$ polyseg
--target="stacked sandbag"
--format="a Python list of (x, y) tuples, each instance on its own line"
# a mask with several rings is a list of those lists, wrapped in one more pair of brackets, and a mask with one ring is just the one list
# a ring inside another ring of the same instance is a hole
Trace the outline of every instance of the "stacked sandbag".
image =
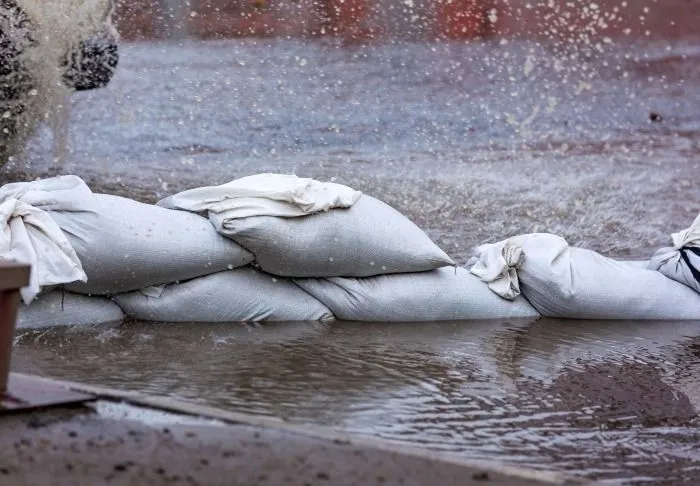
[(252, 252), (259, 267), (269, 274), (291, 278), (302, 289), (343, 320), (377, 321), (430, 321), (522, 317), (531, 318), (540, 316), (523, 298), (510, 302), (491, 293), (483, 283), (463, 269), (454, 268), (454, 263), (422, 230), (400, 213), (383, 202), (342, 185), (278, 174), (261, 174), (242, 178), (220, 186), (192, 189), (167, 198), (157, 203), (163, 207), (207, 214), (216, 230)]
[(334, 319), (328, 308), (286, 279), (273, 276), (251, 268), (241, 268), (197, 278), (186, 282), (167, 285), (161, 289), (150, 289), (114, 296), (115, 300), (128, 315), (138, 320), (180, 322), (297, 321), (325, 321)]
[(509, 301), (496, 295), (477, 277), (462, 268), (441, 268), (432, 271), (356, 278), (299, 279), (294, 282), (329, 308), (338, 319), (352, 321), (393, 322), (457, 320), (507, 318), (536, 318), (540, 315), (522, 296)]
[(683, 284), (700, 293), (700, 214), (689, 228), (671, 235), (673, 246), (660, 249), (653, 255), (649, 263), (649, 268), (660, 272), (667, 277)]
[[(52, 278), (39, 278), (33, 297), (43, 287), (62, 284), (70, 292), (110, 295), (129, 317), (150, 321), (195, 322), (328, 320), (337, 317), (348, 320), (379, 321), (422, 321), (533, 317), (540, 316), (524, 298), (509, 300), (496, 296), (476, 277), (458, 267), (422, 230), (390, 206), (345, 186), (278, 174), (264, 174), (236, 180), (222, 186), (184, 191), (153, 206), (118, 197), (92, 193), (80, 178), (69, 176), (1, 187), (0, 200), (8, 202), (7, 214), (23, 224), (11, 234), (15, 236), (30, 227), (32, 238), (11, 238), (7, 241), (25, 241), (14, 254), (27, 253), (37, 275), (49, 274)], [(57, 277), (51, 274), (55, 261), (61, 264)], [(207, 212), (209, 222), (198, 214)], [(45, 234), (54, 235), (46, 241), (42, 239)]]
[[(81, 179), (75, 176), (64, 176), (35, 182), (8, 184), (0, 189), (0, 201), (14, 201), (43, 215), (48, 215), (60, 229), (70, 245), (70, 250), (64, 248), (64, 254), (76, 254), (87, 281), (76, 281), (75, 275), (67, 275), (64, 281), (43, 282), (42, 285), (68, 283), (65, 288), (76, 293), (109, 295), (192, 278), (246, 265), (253, 260), (253, 256), (234, 242), (219, 235), (207, 220), (194, 214), (170, 210), (120, 197), (93, 193)], [(54, 256), (48, 252), (42, 251), (43, 260), (27, 261), (38, 268), (51, 267)], [(60, 252), (53, 252), (59, 256), (64, 257)]]
[(529, 234), (508, 239), (498, 243), (479, 247), (471, 264), (471, 271), (489, 285), (492, 290), (505, 298), (513, 298), (521, 293), (543, 316), (580, 319), (681, 320), (700, 319), (700, 296), (688, 287), (668, 278), (659, 272), (607, 258), (593, 251), (572, 247), (561, 237), (549, 234)]
[(253, 253), (260, 268), (271, 274), (290, 277), (364, 277), (385, 274), (428, 271), (455, 263), (419, 228), (407, 218), (383, 202), (339, 184), (327, 183), (280, 174), (261, 174), (242, 178), (221, 186), (193, 189), (162, 200), (157, 204), (164, 207), (197, 212), (206, 211), (216, 230)]
[(122, 322), (125, 316), (121, 308), (108, 298), (75, 294), (57, 289), (37, 296), (29, 305), (23, 303), (18, 307), (17, 324), (17, 329), (29, 329), (56, 326), (84, 326), (117, 323)]

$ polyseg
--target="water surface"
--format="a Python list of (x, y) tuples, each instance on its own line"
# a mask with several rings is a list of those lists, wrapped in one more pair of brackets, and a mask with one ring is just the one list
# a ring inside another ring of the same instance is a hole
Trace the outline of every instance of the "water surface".
[[(248, 40), (213, 42), (125, 44), (118, 74), (107, 89), (76, 94), (71, 127), (71, 152), (58, 172), (82, 175), (95, 189), (152, 201), (182, 189), (228, 181), (237, 177), (267, 171), (289, 173), (345, 183), (388, 202), (417, 222), (455, 259), (463, 263), (474, 245), (526, 232), (549, 231), (566, 237), (570, 242), (615, 256), (644, 259), (669, 241), (668, 234), (688, 226), (700, 210), (700, 103), (700, 44), (682, 40), (648, 43), (575, 46), (521, 42), (453, 43), (388, 43), (349, 47), (326, 41)], [(26, 158), (9, 165), (4, 172), (24, 170), (29, 178), (44, 175), (53, 167), (48, 132), (33, 142)]]
[(696, 379), (700, 369), (700, 322), (624, 322), (564, 321), (544, 319), (534, 322), (357, 323), (198, 324), (134, 323), (114, 328), (29, 331), (20, 333), (13, 363), (15, 370), (192, 400), (228, 410), (272, 416), (295, 422), (325, 425), (356, 433), (482, 459), (501, 460), (543, 469), (564, 470), (605, 480), (660, 480), (666, 477), (700, 480), (700, 419), (700, 387)]

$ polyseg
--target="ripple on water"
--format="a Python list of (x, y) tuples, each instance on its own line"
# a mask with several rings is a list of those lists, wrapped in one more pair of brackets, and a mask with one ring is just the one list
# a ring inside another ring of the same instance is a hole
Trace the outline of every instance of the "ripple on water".
[(604, 322), (543, 319), (535, 322), (472, 322), (371, 324), (367, 323), (281, 323), (266, 325), (145, 324), (135, 323), (108, 330), (57, 330), (20, 334), (13, 365), (23, 371), (182, 398), (230, 410), (274, 416), (297, 422), (336, 426), (348, 431), (482, 459), (498, 459), (544, 469), (562, 469), (601, 479), (683, 477), (700, 478), (699, 426), (700, 392), (693, 379), (700, 370), (700, 325), (696, 322)]

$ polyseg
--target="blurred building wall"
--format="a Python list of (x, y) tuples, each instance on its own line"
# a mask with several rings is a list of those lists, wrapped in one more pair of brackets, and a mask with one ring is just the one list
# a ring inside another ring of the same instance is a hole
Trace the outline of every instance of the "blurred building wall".
[(683, 38), (700, 36), (700, 0), (349, 0), (118, 0), (117, 25), (124, 39), (193, 37), (204, 38), (259, 36), (337, 36), (349, 41), (361, 41), (384, 38), (402, 38), (415, 40), (440, 38), (469, 39), (484, 37), (566, 38), (586, 41), (588, 37)]

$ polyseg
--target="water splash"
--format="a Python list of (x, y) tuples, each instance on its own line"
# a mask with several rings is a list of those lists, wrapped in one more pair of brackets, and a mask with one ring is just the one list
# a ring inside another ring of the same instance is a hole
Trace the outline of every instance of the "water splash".
[(64, 81), (71, 59), (79, 52), (80, 42), (106, 29), (116, 38), (116, 32), (110, 23), (114, 0), (63, 0), (59, 2), (48, 2), (40, 0), (1, 0), (0, 5), (0, 57), (3, 61), (5, 73), (0, 70), (2, 81), (0, 96), (0, 115), (3, 120), (0, 124), (0, 166), (11, 156), (21, 154), (28, 140), (42, 122), (47, 122), (54, 132), (54, 162), (59, 162), (67, 155), (68, 124), (71, 108), (70, 94), (72, 90)]

